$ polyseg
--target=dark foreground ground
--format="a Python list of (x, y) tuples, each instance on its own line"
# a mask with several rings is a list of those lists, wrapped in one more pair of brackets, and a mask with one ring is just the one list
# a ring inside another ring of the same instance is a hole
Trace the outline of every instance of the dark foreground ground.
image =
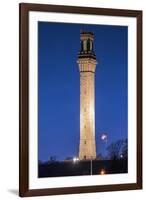
[(93, 160), (91, 165), (91, 161), (78, 161), (74, 163), (73, 161), (65, 161), (59, 162), (45, 163), (39, 164), (39, 168), (38, 175), (39, 178), (44, 177), (51, 177), (68, 176), (87, 175), (91, 175), (91, 173), (94, 175), (100, 174), (103, 172), (106, 174), (112, 174), (123, 173), (127, 173), (128, 166), (127, 165), (127, 160), (125, 159), (121, 159), (119, 160)]

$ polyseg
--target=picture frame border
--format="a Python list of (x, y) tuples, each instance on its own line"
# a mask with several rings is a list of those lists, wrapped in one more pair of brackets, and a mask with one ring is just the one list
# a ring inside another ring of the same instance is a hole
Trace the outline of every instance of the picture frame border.
[[(71, 6), (55, 5), (37, 4), (25, 3), (20, 3), (19, 6), (19, 196), (22, 197), (34, 196), (53, 195), (65, 194), (86, 193), (97, 192), (116, 191), (129, 190), (142, 189), (142, 11), (138, 10), (127, 10), (117, 9), (82, 7)], [(115, 16), (136, 17), (137, 23), (137, 42), (136, 40), (137, 48), (137, 105), (137, 167), (137, 182), (135, 183), (122, 184), (110, 185), (86, 186), (72, 187), (56, 188), (38, 189), (29, 189), (29, 47), (29, 11), (53, 12), (66, 13), (87, 14), (98, 15)]]

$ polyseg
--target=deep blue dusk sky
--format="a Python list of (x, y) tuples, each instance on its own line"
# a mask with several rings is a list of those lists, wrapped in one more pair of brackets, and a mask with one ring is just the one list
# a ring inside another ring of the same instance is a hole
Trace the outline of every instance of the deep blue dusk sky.
[(80, 48), (80, 30), (82, 29), (94, 32), (94, 51), (95, 51), (98, 63), (95, 76), (95, 104), (96, 138), (97, 154), (101, 153), (105, 154), (105, 144), (100, 139), (101, 133), (106, 132), (108, 135), (108, 144), (119, 139), (127, 138), (127, 66), (127, 35), (128, 31), (127, 27), (119, 26), (97, 25), (68, 24), (64, 23), (59, 23), (39, 22), (38, 31), (39, 35), (38, 42), (38, 69), (39, 73), (38, 80), (38, 111), (38, 126), (39, 146), (38, 153), (39, 160), (45, 161), (48, 160), (50, 156), (55, 156), (59, 160), (78, 155), (80, 128), (79, 130), (80, 123), (79, 119), (80, 111), (80, 101), (79, 97), (80, 93), (80, 84), (79, 79), (80, 77), (77, 62), (77, 55)]

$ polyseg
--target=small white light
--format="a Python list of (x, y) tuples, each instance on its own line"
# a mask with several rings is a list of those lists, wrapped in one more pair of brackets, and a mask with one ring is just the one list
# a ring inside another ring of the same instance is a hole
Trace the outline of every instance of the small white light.
[(74, 157), (73, 160), (74, 163), (78, 161), (80, 159), (76, 157)]
[(107, 140), (107, 134), (103, 133), (101, 136), (101, 140), (104, 140), (102, 141)]

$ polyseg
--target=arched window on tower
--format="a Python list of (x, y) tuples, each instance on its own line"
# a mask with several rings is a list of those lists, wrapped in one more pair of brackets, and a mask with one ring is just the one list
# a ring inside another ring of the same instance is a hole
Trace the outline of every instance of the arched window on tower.
[(81, 52), (83, 52), (83, 41), (81, 41)]
[(93, 49), (93, 43), (90, 39), (90, 51), (94, 50)]
[(87, 42), (87, 51), (88, 51), (92, 50), (90, 48), (90, 39), (88, 39)]
[(83, 51), (87, 51), (87, 40), (84, 40), (83, 43)]

